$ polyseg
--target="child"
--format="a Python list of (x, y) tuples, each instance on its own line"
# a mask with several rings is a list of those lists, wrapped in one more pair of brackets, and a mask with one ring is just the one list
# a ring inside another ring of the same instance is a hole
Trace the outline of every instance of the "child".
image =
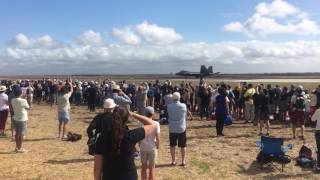
[[(146, 180), (147, 178), (147, 169), (149, 169), (149, 179), (151, 180), (155, 179), (155, 167), (157, 156), (157, 149), (159, 149), (160, 139), (160, 126), (158, 122), (154, 120), (155, 125), (156, 125), (154, 130), (152, 134), (150, 136), (146, 136), (139, 144), (140, 146), (142, 167), (141, 172), (141, 176), (142, 180)], [(149, 106), (145, 108), (144, 112), (145, 116), (151, 119), (153, 118), (154, 112), (154, 108), (150, 106)]]
[(16, 145), (15, 152), (19, 153), (23, 153), (27, 151), (26, 150), (22, 148), (22, 143), (27, 130), (28, 113), (27, 110), (29, 110), (29, 106), (27, 100), (21, 98), (22, 92), (22, 90), (19, 86), (18, 88), (14, 89), (14, 94), (15, 98), (13, 98), (11, 102), (14, 114), (13, 121), (14, 127), (16, 132), (15, 137)]

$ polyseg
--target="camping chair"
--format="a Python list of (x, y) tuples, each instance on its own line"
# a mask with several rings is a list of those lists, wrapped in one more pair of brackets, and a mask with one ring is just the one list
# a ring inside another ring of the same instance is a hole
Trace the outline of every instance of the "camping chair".
[(289, 157), (285, 154), (294, 147), (291, 143), (286, 146), (283, 145), (284, 141), (283, 138), (278, 138), (265, 136), (261, 136), (261, 141), (257, 141), (256, 143), (257, 145), (260, 149), (261, 150), (257, 158), (258, 163), (262, 166), (261, 167), (262, 169), (264, 165), (271, 166), (272, 166), (279, 170), (274, 164), (275, 163), (279, 163), (283, 166), (282, 167), (281, 171), (283, 172), (285, 164), (289, 163), (290, 161)]

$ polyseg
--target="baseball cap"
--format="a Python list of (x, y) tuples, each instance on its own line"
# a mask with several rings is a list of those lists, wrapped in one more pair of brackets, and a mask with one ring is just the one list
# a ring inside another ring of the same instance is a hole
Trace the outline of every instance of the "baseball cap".
[(154, 108), (150, 106), (146, 106), (148, 107), (145, 107), (144, 111), (144, 115), (154, 114), (155, 112), (154, 113)]

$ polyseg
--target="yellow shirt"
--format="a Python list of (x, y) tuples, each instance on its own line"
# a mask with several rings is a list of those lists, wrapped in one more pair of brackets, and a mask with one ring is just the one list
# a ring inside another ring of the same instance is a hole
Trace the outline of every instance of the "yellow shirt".
[(253, 88), (248, 89), (246, 92), (245, 91), (244, 97), (250, 99), (248, 100), (249, 104), (253, 104), (253, 96), (255, 93), (255, 89)]

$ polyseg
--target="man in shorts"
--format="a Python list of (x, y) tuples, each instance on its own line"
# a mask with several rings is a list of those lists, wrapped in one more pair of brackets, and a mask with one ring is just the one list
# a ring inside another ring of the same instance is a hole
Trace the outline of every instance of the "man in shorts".
[[(140, 147), (141, 163), (142, 163), (141, 174), (141, 178), (142, 180), (151, 179), (156, 179), (155, 172), (155, 167), (157, 156), (157, 150), (159, 149), (160, 139), (160, 126), (158, 122), (154, 120), (155, 126), (156, 124), (155, 128), (152, 133), (148, 136), (147, 136), (139, 143)], [(154, 114), (154, 108), (150, 106), (147, 106), (144, 111), (144, 115), (149, 118), (152, 119)], [(149, 178), (147, 178), (147, 169), (149, 169)], [(144, 126), (140, 123), (142, 128)]]
[(182, 161), (181, 166), (185, 166), (186, 164), (185, 160), (186, 142), (187, 141), (186, 134), (186, 126), (187, 108), (185, 104), (180, 102), (180, 93), (176, 92), (172, 94), (172, 98), (173, 102), (174, 103), (168, 104), (167, 109), (168, 113), (169, 129), (170, 149), (170, 151), (172, 159), (171, 165), (175, 165), (176, 164), (175, 159), (175, 148), (177, 144), (181, 149), (181, 157)]
[(302, 86), (298, 86), (296, 91), (294, 95), (292, 96), (290, 106), (290, 117), (292, 125), (293, 137), (295, 140), (296, 136), (296, 128), (297, 126), (301, 128), (301, 137), (304, 141), (304, 137), (305, 113), (305, 104), (307, 100), (307, 98), (304, 93), (303, 91), (303, 87)]
[[(60, 87), (59, 93), (58, 94), (57, 101), (58, 115), (59, 125), (58, 130), (59, 128), (59, 133), (58, 138), (62, 138), (62, 140), (66, 140), (67, 139), (66, 134), (66, 127), (70, 119), (70, 109), (71, 109), (69, 100), (73, 92), (73, 88), (71, 80), (67, 80), (67, 82), (64, 86)], [(62, 137), (61, 135), (61, 130), (62, 132)]]

